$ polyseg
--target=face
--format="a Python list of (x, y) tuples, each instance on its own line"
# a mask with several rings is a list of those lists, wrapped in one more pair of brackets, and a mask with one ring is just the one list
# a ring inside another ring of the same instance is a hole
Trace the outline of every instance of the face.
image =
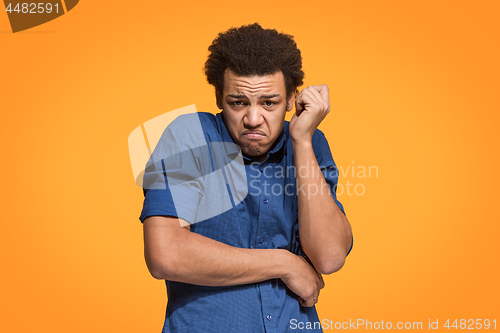
[(283, 127), (286, 112), (292, 109), (295, 93), (293, 93), (287, 102), (284, 77), (281, 71), (272, 75), (243, 77), (235, 75), (231, 70), (226, 69), (224, 80), (224, 89), (221, 100), (217, 102), (218, 107), (223, 110), (223, 118), (227, 129), (234, 142), (240, 146), (243, 155), (258, 158), (263, 161), (279, 136)]

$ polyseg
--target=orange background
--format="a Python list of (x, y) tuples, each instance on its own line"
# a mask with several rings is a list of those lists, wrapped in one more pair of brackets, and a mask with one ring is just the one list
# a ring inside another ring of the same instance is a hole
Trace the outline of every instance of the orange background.
[(354, 248), (342, 270), (325, 278), (326, 284), (317, 307), (321, 319), (340, 321), (362, 319), (388, 322), (422, 321), (456, 319), (499, 319), (499, 164), (498, 149), (500, 53), (499, 1), (360, 1), (190, 2), (186, 5), (170, 1), (134, 2), (86, 0), (60, 18), (22, 33), (12, 34), (5, 12), (0, 14), (1, 76), (1, 217), (0, 247), (2, 254), (0, 332), (160, 332), (163, 323), (166, 300), (164, 283), (149, 276), (143, 257), (142, 226), (138, 218), (142, 207), (142, 190), (134, 184), (127, 148), (128, 133), (148, 119), (180, 107), (196, 103), (198, 111), (217, 112), (212, 87), (207, 84), (202, 70), (212, 38), (231, 27), (254, 22), (293, 35), (304, 57), (305, 85), (329, 84), (332, 111), (320, 126), (328, 138), (336, 164), (346, 172), (348, 166), (378, 166), (378, 177), (341, 176), (341, 183), (364, 184), (364, 195), (339, 195), (355, 232)]

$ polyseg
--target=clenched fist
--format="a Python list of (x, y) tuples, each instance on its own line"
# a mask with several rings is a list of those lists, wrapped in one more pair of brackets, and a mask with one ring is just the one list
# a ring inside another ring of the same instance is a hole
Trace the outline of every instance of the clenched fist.
[(330, 111), (329, 94), (328, 85), (317, 85), (315, 86), (309, 86), (301, 91), (295, 101), (296, 111), (291, 120), (289, 128), (291, 139), (296, 142), (304, 141), (311, 142), (313, 133), (321, 122)]

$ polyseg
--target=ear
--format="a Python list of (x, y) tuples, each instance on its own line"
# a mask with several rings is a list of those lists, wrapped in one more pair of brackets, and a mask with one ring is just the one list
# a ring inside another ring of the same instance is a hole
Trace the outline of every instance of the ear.
[(297, 90), (295, 90), (290, 96), (287, 101), (286, 110), (287, 112), (292, 110), (293, 108), (293, 106), (296, 95)]

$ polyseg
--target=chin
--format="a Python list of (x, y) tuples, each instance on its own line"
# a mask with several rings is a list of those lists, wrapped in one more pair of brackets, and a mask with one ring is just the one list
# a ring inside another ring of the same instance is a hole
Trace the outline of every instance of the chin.
[(250, 145), (246, 145), (244, 149), (241, 150), (248, 156), (255, 157), (261, 156), (262, 154), (263, 148), (259, 146), (257, 147)]
[(244, 153), (248, 156), (254, 157), (258, 157), (259, 156), (263, 154), (259, 152), (261, 151), (257, 151), (252, 149), (247, 149), (243, 151), (245, 152)]

